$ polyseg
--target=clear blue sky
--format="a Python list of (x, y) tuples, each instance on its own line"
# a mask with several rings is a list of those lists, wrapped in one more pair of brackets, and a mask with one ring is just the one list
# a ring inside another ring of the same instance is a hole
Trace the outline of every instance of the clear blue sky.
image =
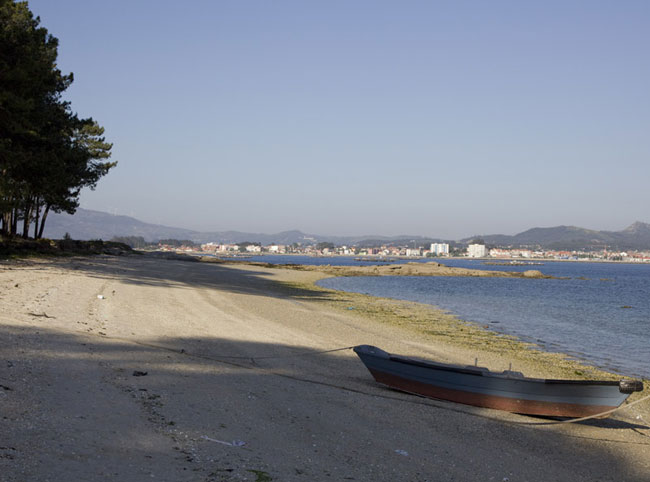
[(476, 234), (513, 234), (535, 226), (575, 225), (595, 229), (621, 230), (636, 220), (650, 222), (650, 1), (320, 1), (33, 0), (29, 6), (59, 42), (59, 68), (76, 76), (66, 97), (81, 116), (92, 116), (104, 126), (119, 165), (96, 188), (82, 194), (82, 207), (133, 216), (144, 221), (200, 230), (236, 230), (271, 233), (294, 228), (316, 234), (419, 234), (455, 239)]

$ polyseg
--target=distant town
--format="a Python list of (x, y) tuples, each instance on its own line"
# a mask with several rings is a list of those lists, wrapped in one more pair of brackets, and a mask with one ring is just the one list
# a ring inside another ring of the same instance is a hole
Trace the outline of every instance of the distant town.
[(338, 246), (331, 243), (318, 243), (310, 245), (295, 243), (291, 245), (273, 244), (263, 246), (259, 243), (243, 243), (231, 244), (207, 243), (198, 245), (188, 241), (165, 240), (158, 243), (157, 250), (172, 251), (228, 257), (236, 257), (262, 255), (281, 255), (279, 254), (314, 256), (353, 256), (373, 258), (423, 258), (456, 257), (510, 260), (572, 260), (595, 261), (616, 261), (645, 263), (650, 262), (650, 251), (623, 251), (602, 249), (597, 251), (532, 249), (520, 248), (494, 247), (478, 242), (467, 245), (451, 245), (447, 243), (433, 243), (427, 246), (399, 246), (385, 245), (374, 247)]

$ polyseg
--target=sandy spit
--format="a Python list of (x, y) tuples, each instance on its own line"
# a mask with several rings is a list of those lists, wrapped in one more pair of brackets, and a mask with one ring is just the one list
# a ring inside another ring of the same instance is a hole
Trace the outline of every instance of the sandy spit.
[[(387, 265), (343, 266), (290, 264), (283, 265), (284, 269), (291, 269), (301, 271), (313, 271), (334, 276), (448, 276), (526, 278), (551, 279), (556, 277), (544, 274), (540, 271), (531, 269), (521, 272), (471, 269), (456, 267), (450, 267), (434, 261), (422, 263), (415, 262)], [(245, 264), (253, 266), (270, 267), (276, 267), (271, 264), (262, 262), (234, 261), (235, 264)], [(225, 261), (218, 258), (202, 257), (201, 261), (223, 263)]]
[(0, 481), (143, 480), (176, 481), (319, 481), (323, 480), (392, 481), (537, 481), (650, 481), (650, 409), (640, 404), (618, 413), (613, 418), (573, 425), (534, 425), (538, 419), (409, 396), (378, 386), (351, 350), (320, 352), (366, 343), (397, 353), (471, 364), (477, 356), (481, 364), (503, 370), (510, 363), (528, 375), (585, 373), (590, 371), (558, 356), (538, 355), (512, 340), (489, 334), (430, 307), (323, 290), (312, 285), (324, 273), (241, 265), (198, 263), (137, 257), (109, 257), (0, 261)]

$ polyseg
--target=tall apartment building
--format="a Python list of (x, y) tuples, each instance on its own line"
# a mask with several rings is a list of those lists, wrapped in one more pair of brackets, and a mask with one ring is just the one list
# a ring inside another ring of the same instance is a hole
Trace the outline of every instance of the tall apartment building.
[(449, 244), (445, 243), (432, 243), (430, 247), (430, 251), (433, 255), (438, 256), (445, 255), (449, 255)]
[(485, 245), (479, 244), (470, 244), (468, 247), (467, 251), (468, 257), (486, 257), (487, 255), (487, 250)]

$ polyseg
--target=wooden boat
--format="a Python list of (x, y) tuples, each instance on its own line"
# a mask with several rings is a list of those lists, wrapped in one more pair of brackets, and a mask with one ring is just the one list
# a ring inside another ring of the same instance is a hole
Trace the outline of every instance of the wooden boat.
[(502, 410), (522, 414), (561, 417), (584, 417), (599, 414), (618, 407), (634, 392), (643, 390), (643, 382), (635, 380), (608, 381), (588, 380), (562, 380), (529, 378), (518, 372), (508, 370), (498, 373), (483, 367), (451, 365), (393, 355), (371, 345), (360, 345), (353, 348), (377, 382), (398, 390), (431, 398), (446, 400), (475, 406)]

